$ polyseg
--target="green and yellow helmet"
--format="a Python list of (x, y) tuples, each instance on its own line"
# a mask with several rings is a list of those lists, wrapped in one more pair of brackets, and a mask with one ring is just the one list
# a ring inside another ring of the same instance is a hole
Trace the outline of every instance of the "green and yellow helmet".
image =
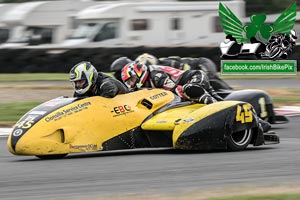
[[(84, 94), (91, 89), (91, 88), (96, 82), (98, 75), (98, 73), (96, 69), (90, 62), (83, 61), (77, 64), (70, 70), (69, 75), (70, 80), (76, 93), (80, 94)], [(82, 88), (77, 88), (75, 81), (86, 80), (86, 82)]]

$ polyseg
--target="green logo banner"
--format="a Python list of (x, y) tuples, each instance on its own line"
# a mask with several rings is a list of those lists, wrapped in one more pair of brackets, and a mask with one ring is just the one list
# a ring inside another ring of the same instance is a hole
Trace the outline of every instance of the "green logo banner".
[(221, 74), (251, 74), (282, 75), (296, 75), (297, 73), (297, 65), (296, 60), (281, 60), (277, 61), (265, 60), (221, 60)]

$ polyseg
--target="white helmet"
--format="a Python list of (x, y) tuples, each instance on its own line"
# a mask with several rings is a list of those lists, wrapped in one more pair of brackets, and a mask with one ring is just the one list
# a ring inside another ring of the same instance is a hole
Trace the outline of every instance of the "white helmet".
[[(98, 73), (96, 69), (90, 62), (82, 61), (74, 66), (70, 71), (69, 74), (70, 82), (71, 80), (74, 89), (76, 93), (80, 94), (84, 94), (89, 91), (96, 82), (98, 75)], [(86, 82), (81, 89), (77, 87), (75, 81), (86, 80)]]

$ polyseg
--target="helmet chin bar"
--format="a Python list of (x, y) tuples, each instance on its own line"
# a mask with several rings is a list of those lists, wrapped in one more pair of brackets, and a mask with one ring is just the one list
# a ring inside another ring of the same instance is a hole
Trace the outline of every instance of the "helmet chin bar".
[(93, 84), (89, 86), (88, 80), (84, 79), (85, 81), (85, 82), (81, 87), (76, 85), (76, 82), (78, 81), (72, 81), (72, 85), (76, 93), (81, 94), (83, 94), (87, 92), (87, 90), (88, 92), (90, 88), (93, 88), (91, 87), (95, 84)]
[(138, 87), (140, 79), (139, 78), (135, 76), (131, 76), (130, 78), (125, 81), (125, 85), (129, 88), (133, 89), (137, 89), (140, 87)]

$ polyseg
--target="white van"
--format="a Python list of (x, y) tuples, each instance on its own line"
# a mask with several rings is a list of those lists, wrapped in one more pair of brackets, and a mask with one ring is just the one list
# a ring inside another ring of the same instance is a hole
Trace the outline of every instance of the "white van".
[(0, 4), (0, 43), (3, 43), (7, 41), (9, 36), (9, 31), (10, 33), (9, 27), (4, 23), (2, 21), (3, 16), (17, 4), (12, 3), (8, 3), (6, 4)]
[[(225, 38), (219, 19), (219, 1), (180, 2), (172, 1), (168, 2), (116, 2), (111, 4), (91, 6), (81, 11), (75, 16), (78, 21), (79, 26), (68, 39), (63, 42), (61, 46), (66, 47), (76, 47), (80, 46), (97, 47), (113, 47), (150, 46), (218, 46)], [(224, 1), (223, 4), (227, 6), (234, 12), (237, 17), (242, 18), (245, 16), (245, 2), (240, 0), (234, 1)]]
[(53, 44), (61, 43), (72, 31), (75, 27), (74, 15), (81, 10), (92, 5), (99, 4), (99, 2), (93, 1), (65, 0), (63, 1), (43, 1), (20, 3), (3, 15), (1, 20), (11, 31), (7, 42), (1, 45), (1, 48), (15, 47), (28, 45)]

